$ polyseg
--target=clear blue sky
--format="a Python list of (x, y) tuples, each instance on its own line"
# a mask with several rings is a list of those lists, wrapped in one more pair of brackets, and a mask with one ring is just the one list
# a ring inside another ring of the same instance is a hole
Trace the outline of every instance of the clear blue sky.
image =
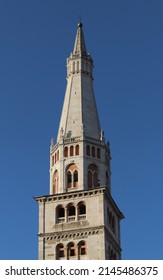
[(49, 149), (51, 137), (56, 138), (66, 84), (66, 60), (73, 48), (78, 20), (82, 19), (87, 49), (91, 54), (94, 60), (94, 87), (101, 125), (105, 132), (105, 137), (110, 140), (112, 156), (112, 194), (118, 205), (125, 215), (125, 220), (122, 221), (121, 240), (122, 238), (123, 259), (163, 259), (163, 130), (163, 0), (126, 0), (76, 1), (30, 0), (26, 1), (18, 0), (0, 0), (0, 190), (1, 194), (0, 205), (0, 259), (37, 259), (37, 243), (38, 213), (37, 204), (32, 197), (49, 193)]

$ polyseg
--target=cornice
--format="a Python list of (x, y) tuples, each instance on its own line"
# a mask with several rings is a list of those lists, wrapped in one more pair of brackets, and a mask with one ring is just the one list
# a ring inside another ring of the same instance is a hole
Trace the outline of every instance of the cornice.
[(112, 207), (120, 219), (123, 219), (124, 217), (123, 213), (121, 212), (114, 200), (111, 195), (108, 191), (109, 190), (105, 189), (104, 195), (106, 199), (107, 199), (109, 203)]
[(105, 189), (104, 187), (100, 187), (102, 188), (97, 188), (89, 190), (74, 191), (74, 192), (66, 193), (51, 195), (46, 195), (34, 197), (35, 200), (40, 203), (44, 202), (59, 201), (65, 200), (68, 199), (81, 198), (89, 196), (93, 196), (101, 194), (103, 194)]
[(55, 232), (43, 234), (43, 233), (38, 234), (38, 237), (42, 238), (46, 241), (49, 242), (56, 243), (68, 240), (83, 239), (88, 238), (89, 236), (102, 234), (104, 231), (104, 226), (101, 226), (97, 227), (93, 227), (76, 230), (68, 230), (55, 233), (57, 232)]

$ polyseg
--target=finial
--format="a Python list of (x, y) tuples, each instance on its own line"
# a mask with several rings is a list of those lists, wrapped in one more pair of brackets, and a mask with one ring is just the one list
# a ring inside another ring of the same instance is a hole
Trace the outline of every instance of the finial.
[(100, 136), (100, 140), (103, 141), (104, 139), (104, 132), (101, 128)]
[(52, 137), (51, 142), (51, 147), (55, 146), (54, 145), (54, 139)]
[(78, 27), (82, 27), (84, 25), (80, 22), (78, 22)]

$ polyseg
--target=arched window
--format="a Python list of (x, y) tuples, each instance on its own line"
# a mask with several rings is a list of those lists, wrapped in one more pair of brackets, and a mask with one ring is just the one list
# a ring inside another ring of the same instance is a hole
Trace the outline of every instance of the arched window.
[(68, 245), (68, 258), (71, 257), (72, 257), (76, 255), (76, 251), (75, 244), (72, 242), (71, 241)]
[(70, 156), (73, 156), (74, 154), (74, 147), (72, 146), (70, 146)]
[(65, 210), (63, 206), (62, 205), (58, 205), (56, 209), (56, 219), (57, 223), (61, 223), (65, 222)]
[(57, 156), (55, 152), (55, 164), (57, 160)]
[(72, 186), (72, 175), (70, 171), (68, 171), (67, 174), (67, 184), (68, 188), (71, 188)]
[(64, 157), (68, 157), (68, 148), (67, 145), (64, 149)]
[(65, 257), (65, 252), (64, 245), (60, 243), (60, 245), (59, 243), (56, 247), (56, 259), (58, 260), (64, 257)]
[(80, 221), (81, 220), (85, 220), (86, 218), (86, 207), (84, 203), (82, 202), (81, 201), (78, 205), (78, 220)]
[(97, 188), (99, 184), (98, 179), (98, 169), (96, 165), (94, 164), (90, 164), (88, 167), (88, 188)]
[(67, 187), (68, 189), (73, 188), (77, 188), (78, 186), (78, 173), (77, 166), (74, 164), (70, 164), (67, 168)]
[(97, 158), (99, 158), (100, 160), (101, 156), (100, 148), (97, 148)]
[(76, 216), (75, 206), (73, 204), (69, 204), (67, 208), (67, 214), (68, 222), (72, 222), (75, 221), (75, 214)]
[(73, 173), (73, 185), (75, 188), (78, 187), (78, 172), (76, 169)]
[(106, 187), (109, 187), (109, 176), (107, 170), (106, 173)]
[(86, 152), (87, 156), (90, 156), (90, 146), (88, 144), (86, 147)]
[(53, 194), (54, 194), (58, 193), (59, 181), (58, 170), (55, 170), (53, 177)]
[(59, 159), (59, 149), (57, 152), (57, 162)]
[(83, 255), (86, 255), (86, 242), (84, 241), (80, 241), (78, 245), (78, 251), (79, 257)]
[(75, 155), (79, 155), (79, 145), (76, 145), (75, 148)]
[(92, 146), (92, 157), (95, 157), (95, 148), (96, 147)]
[(52, 167), (54, 164), (54, 156), (52, 156)]

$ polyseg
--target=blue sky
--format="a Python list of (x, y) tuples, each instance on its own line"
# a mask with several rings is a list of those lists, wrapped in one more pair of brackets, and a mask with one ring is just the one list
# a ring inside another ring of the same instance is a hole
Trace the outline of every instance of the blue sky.
[(105, 132), (105, 137), (110, 140), (112, 156), (112, 195), (126, 217), (122, 222), (121, 237), (123, 250), (122, 255), (123, 259), (163, 259), (163, 156), (163, 30), (163, 1), (141, 0), (75, 1), (30, 0), (26, 1), (16, 0), (0, 0), (0, 188), (1, 192), (0, 215), (1, 224), (0, 243), (0, 259), (37, 259), (37, 244), (38, 212), (37, 205), (32, 196), (49, 194), (49, 153), (50, 141), (52, 137), (56, 138), (66, 84), (66, 60), (73, 48), (78, 20), (82, 19), (87, 49), (91, 54), (94, 60), (94, 88), (101, 125)]

